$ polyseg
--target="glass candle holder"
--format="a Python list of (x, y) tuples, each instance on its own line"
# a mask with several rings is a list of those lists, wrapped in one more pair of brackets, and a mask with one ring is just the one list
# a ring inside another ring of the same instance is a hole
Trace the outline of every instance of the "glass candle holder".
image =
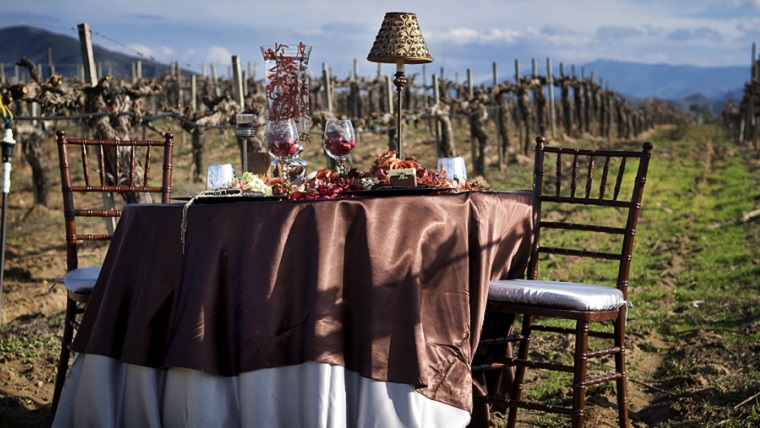
[(213, 164), (208, 166), (206, 184), (206, 190), (218, 190), (223, 188), (235, 178), (235, 170), (233, 164)]

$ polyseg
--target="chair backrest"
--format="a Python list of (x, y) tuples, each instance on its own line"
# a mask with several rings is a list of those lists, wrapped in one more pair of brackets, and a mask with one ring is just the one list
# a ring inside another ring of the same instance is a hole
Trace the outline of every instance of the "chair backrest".
[[(529, 279), (537, 279), (540, 253), (615, 261), (619, 263), (616, 285), (627, 299), (628, 280), (634, 240), (652, 146), (649, 142), (644, 143), (641, 151), (619, 150), (596, 150), (547, 146), (545, 138), (539, 136), (536, 140), (533, 189), (538, 199), (539, 224), (528, 273)], [(542, 246), (541, 237), (549, 230), (557, 231), (550, 246)]]
[[(81, 218), (115, 218), (121, 216), (121, 210), (115, 205), (111, 207), (103, 207), (103, 195), (121, 194), (127, 202), (136, 200), (135, 196), (142, 195), (138, 200), (150, 201), (149, 195), (160, 193), (162, 203), (170, 203), (172, 178), (173, 138), (172, 133), (165, 133), (163, 141), (151, 140), (108, 140), (67, 138), (64, 131), (57, 131), (57, 138), (65, 223), (67, 252), (67, 271), (78, 268), (78, 244), (82, 242), (102, 241), (111, 240), (112, 232), (108, 231), (104, 220), (98, 222), (98, 231), (106, 230), (102, 233), (93, 233), (92, 230), (82, 231), (77, 230), (77, 220)], [(158, 179), (151, 176), (151, 164), (154, 153), (162, 157), (162, 173)], [(157, 153), (152, 147), (161, 151)], [(92, 229), (91, 223), (87, 226)]]

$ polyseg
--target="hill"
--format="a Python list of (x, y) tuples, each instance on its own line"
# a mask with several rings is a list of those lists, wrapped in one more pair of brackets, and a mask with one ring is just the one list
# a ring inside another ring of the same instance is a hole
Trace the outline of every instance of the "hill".
[(750, 67), (733, 66), (721, 67), (700, 67), (685, 65), (651, 64), (605, 60), (598, 60), (584, 65), (587, 73), (592, 72), (609, 82), (612, 90), (632, 97), (641, 98), (655, 97), (667, 100), (678, 100), (701, 94), (710, 99), (723, 101), (732, 96), (736, 99), (740, 98), (746, 81), (750, 78)]
[[(41, 70), (43, 77), (49, 77), (48, 60), (48, 51), (51, 51), (56, 73), (68, 77), (78, 76), (81, 59), (80, 47), (78, 38), (50, 32), (36, 27), (22, 26), (0, 27), (0, 39), (3, 43), (0, 47), (0, 61), (3, 65), (3, 71), (6, 78), (12, 79), (16, 73), (14, 64), (24, 56), (29, 57), (34, 63), (42, 66)], [(126, 77), (131, 76), (132, 64), (138, 60), (142, 61), (142, 75), (149, 78), (158, 76), (168, 72), (168, 65), (108, 50), (93, 43), (93, 52), (96, 63), (101, 68), (102, 72), (119, 77)]]

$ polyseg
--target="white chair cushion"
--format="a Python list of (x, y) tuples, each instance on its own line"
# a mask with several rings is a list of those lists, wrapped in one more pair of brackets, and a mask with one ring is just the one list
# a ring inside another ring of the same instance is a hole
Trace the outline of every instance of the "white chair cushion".
[(520, 304), (555, 307), (575, 310), (598, 311), (616, 309), (625, 304), (630, 305), (624, 300), (622, 291), (612, 287), (605, 286), (552, 281), (530, 280), (499, 280), (490, 282), (488, 297), (490, 301)]
[(86, 292), (92, 290), (101, 270), (101, 265), (92, 267), (78, 268), (68, 272), (63, 279), (63, 282), (67, 290), (78, 293)]

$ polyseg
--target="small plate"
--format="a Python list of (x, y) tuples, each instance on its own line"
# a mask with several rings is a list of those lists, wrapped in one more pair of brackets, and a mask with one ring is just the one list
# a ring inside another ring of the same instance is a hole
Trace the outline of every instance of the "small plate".
[(382, 196), (398, 196), (421, 195), (427, 195), (445, 193), (455, 190), (454, 188), (417, 187), (399, 187), (388, 186), (375, 189), (350, 191), (343, 191), (339, 193), (343, 195), (365, 196), (369, 197)]

